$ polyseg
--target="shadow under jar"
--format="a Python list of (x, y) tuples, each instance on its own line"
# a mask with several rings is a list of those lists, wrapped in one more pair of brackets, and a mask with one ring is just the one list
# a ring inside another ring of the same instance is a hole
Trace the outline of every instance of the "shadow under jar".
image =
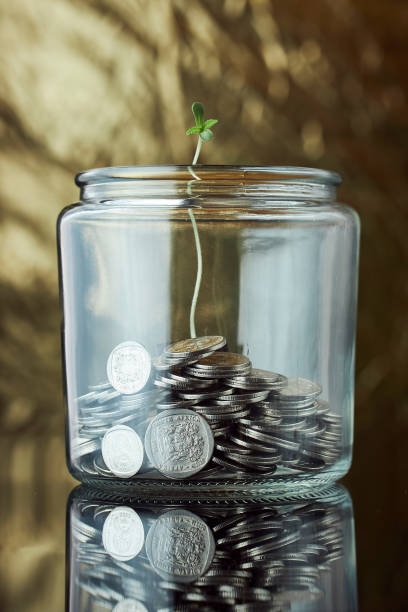
[(144, 489), (163, 488), (249, 492), (265, 490), (279, 494), (325, 485), (342, 477), (350, 467), (353, 431), (353, 387), (359, 227), (358, 217), (352, 209), (336, 202), (336, 186), (341, 182), (337, 174), (314, 169), (283, 167), (176, 166), (100, 168), (79, 174), (76, 180), (81, 189), (81, 201), (63, 210), (57, 222), (63, 319), (62, 333), (67, 413), (67, 452), (69, 469), (75, 478), (95, 485)]

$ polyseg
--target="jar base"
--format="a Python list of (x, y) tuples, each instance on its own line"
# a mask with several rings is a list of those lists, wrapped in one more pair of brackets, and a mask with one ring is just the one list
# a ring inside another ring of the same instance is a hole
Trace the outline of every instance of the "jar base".
[(320, 492), (332, 485), (346, 474), (349, 468), (340, 468), (311, 475), (286, 476), (271, 478), (261, 478), (209, 480), (187, 480), (147, 479), (127, 480), (111, 478), (93, 478), (88, 475), (73, 473), (73, 476), (82, 482), (93, 487), (134, 498), (163, 500), (173, 496), (178, 499), (189, 498), (193, 494), (195, 498), (220, 498), (224, 500), (249, 499), (257, 499), (264, 498), (280, 500), (287, 500), (313, 497), (315, 493)]

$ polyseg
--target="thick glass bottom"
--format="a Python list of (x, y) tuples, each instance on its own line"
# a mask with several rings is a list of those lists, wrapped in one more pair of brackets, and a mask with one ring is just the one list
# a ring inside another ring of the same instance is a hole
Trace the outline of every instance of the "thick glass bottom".
[(88, 474), (73, 472), (73, 476), (82, 482), (98, 488), (126, 494), (131, 497), (141, 498), (168, 499), (170, 495), (178, 498), (190, 497), (192, 492), (198, 498), (213, 497), (227, 499), (262, 497), (267, 497), (271, 499), (287, 499), (312, 496), (316, 492), (328, 487), (341, 478), (348, 472), (350, 461), (341, 460), (329, 469), (318, 473), (275, 476), (267, 478), (250, 477), (246, 478), (231, 478), (225, 477), (206, 479), (171, 480), (167, 479), (128, 479), (93, 477)]

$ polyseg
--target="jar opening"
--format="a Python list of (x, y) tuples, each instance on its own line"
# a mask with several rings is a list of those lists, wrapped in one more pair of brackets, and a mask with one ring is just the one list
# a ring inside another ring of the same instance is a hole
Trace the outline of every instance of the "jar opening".
[(78, 174), (75, 180), (81, 191), (81, 200), (94, 200), (99, 201), (126, 198), (170, 198), (213, 197), (217, 198), (238, 197), (265, 199), (326, 201), (334, 199), (336, 188), (341, 182), (341, 178), (337, 173), (308, 167), (272, 166), (186, 165), (155, 165), (153, 166), (133, 166), (109, 167), (89, 170)]

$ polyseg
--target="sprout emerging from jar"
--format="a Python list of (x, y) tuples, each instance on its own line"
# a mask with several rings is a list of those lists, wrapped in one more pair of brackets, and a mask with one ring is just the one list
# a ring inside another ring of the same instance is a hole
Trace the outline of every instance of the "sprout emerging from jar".
[[(197, 144), (192, 163), (189, 170), (195, 180), (200, 180), (192, 168), (197, 162), (201, 150), (202, 142), (209, 142), (215, 136), (211, 129), (219, 120), (213, 119), (204, 120), (204, 110), (203, 105), (199, 102), (194, 102), (192, 106), (192, 111), (196, 125), (190, 128), (186, 131), (186, 135), (197, 134), (198, 136)], [(197, 255), (197, 273), (195, 286), (190, 311), (190, 334), (192, 338), (196, 338), (195, 318), (195, 314), (202, 276), (202, 253), (198, 230), (195, 218), (192, 209), (188, 208), (188, 213), (190, 217), (193, 229)], [(188, 186), (189, 194), (190, 192), (192, 180)]]
[(212, 119), (204, 120), (204, 110), (203, 105), (199, 102), (194, 102), (192, 106), (192, 111), (196, 125), (190, 128), (186, 132), (187, 135), (198, 134), (198, 139), (195, 154), (192, 162), (192, 166), (196, 164), (200, 153), (202, 142), (209, 142), (215, 136), (211, 128), (218, 123), (218, 119)]

